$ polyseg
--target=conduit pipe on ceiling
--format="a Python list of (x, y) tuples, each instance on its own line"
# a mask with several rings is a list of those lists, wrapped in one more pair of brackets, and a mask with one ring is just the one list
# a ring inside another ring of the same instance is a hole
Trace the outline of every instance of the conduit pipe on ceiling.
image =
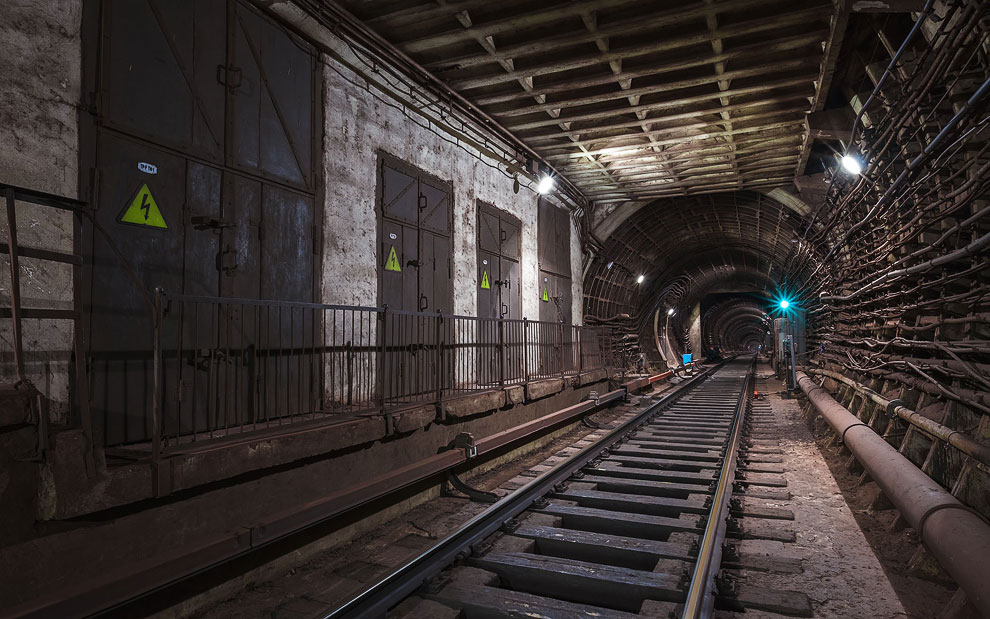
[(990, 617), (990, 589), (987, 585), (987, 575), (990, 571), (990, 524), (979, 514), (957, 500), (845, 408), (803, 372), (797, 372), (798, 384), (816, 411), (822, 415), (905, 519), (917, 532), (920, 538), (938, 561), (957, 582), (973, 606), (985, 617)]
[(884, 397), (875, 391), (837, 372), (823, 369), (810, 368), (805, 371), (809, 374), (829, 377), (851, 387), (877, 404), (927, 433), (950, 444), (964, 453), (978, 460), (984, 464), (990, 465), (990, 446), (978, 442), (969, 436), (937, 422), (901, 404), (897, 404), (898, 400), (891, 400)]

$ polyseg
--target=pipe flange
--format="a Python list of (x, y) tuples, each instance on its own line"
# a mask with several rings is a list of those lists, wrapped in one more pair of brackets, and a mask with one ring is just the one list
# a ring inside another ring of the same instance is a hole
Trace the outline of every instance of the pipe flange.
[(918, 535), (919, 541), (924, 542), (924, 526), (927, 520), (932, 514), (945, 509), (959, 509), (970, 513), (976, 516), (990, 527), (990, 520), (986, 516), (974, 509), (961, 503), (943, 503), (930, 507), (920, 518), (916, 530)]
[(886, 412), (889, 417), (892, 417), (896, 415), (896, 407), (902, 407), (907, 408), (906, 404), (903, 400), (899, 399), (893, 399), (888, 402), (886, 406)]
[(862, 423), (855, 423), (857, 424), (852, 424), (846, 427), (843, 431), (840, 437), (839, 442), (844, 445), (844, 438), (847, 432), (854, 427), (861, 426), (869, 428), (872, 430), (868, 424)]

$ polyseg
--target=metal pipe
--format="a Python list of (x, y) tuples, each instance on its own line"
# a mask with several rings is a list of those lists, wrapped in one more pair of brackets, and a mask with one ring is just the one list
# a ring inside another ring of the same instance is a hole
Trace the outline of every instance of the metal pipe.
[(890, 400), (871, 389), (837, 372), (815, 368), (811, 368), (805, 371), (809, 374), (825, 376), (846, 384), (904, 420), (931, 435), (950, 444), (962, 452), (978, 460), (984, 464), (990, 465), (990, 446), (978, 442), (969, 436), (937, 422), (901, 404), (897, 404), (898, 400)]
[(799, 372), (798, 384), (816, 411), (822, 415), (909, 524), (914, 528), (925, 545), (965, 593), (969, 601), (983, 616), (990, 617), (990, 589), (987, 585), (987, 575), (990, 571), (990, 526), (984, 517), (956, 499), (845, 408), (803, 372)]

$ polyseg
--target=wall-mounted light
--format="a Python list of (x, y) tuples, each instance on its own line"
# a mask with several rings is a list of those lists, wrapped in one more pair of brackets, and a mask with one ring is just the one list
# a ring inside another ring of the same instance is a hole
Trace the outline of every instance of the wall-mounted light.
[(850, 155), (843, 155), (840, 160), (840, 164), (845, 171), (853, 175), (858, 175), (862, 173), (863, 167), (862, 162), (857, 157)]
[(787, 299), (782, 299), (779, 303), (779, 307), (783, 310), (787, 310), (790, 305), (790, 303)]
[(553, 178), (549, 175), (543, 175), (538, 183), (537, 190), (539, 194), (544, 195), (550, 192), (554, 187), (555, 182)]
[(636, 279), (636, 283), (638, 284), (642, 284), (645, 280), (645, 276), (641, 274)]
[(672, 316), (676, 313), (675, 312), (674, 308), (668, 308), (667, 313), (668, 316)]

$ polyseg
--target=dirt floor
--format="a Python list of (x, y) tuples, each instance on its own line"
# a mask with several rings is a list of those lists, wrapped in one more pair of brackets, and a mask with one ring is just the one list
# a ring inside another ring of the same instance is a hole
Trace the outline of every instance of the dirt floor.
[(850, 452), (835, 443), (832, 434), (819, 425), (814, 438), (845, 500), (871, 548), (883, 567), (891, 584), (906, 612), (905, 616), (914, 619), (943, 619), (943, 611), (955, 592), (957, 586), (943, 573), (939, 573), (935, 580), (923, 577), (914, 571), (909, 570), (909, 563), (921, 546), (915, 531), (898, 519), (898, 512), (893, 509), (876, 509), (875, 501), (880, 492), (876, 484), (871, 481), (860, 483), (861, 473), (855, 465), (850, 466)]

